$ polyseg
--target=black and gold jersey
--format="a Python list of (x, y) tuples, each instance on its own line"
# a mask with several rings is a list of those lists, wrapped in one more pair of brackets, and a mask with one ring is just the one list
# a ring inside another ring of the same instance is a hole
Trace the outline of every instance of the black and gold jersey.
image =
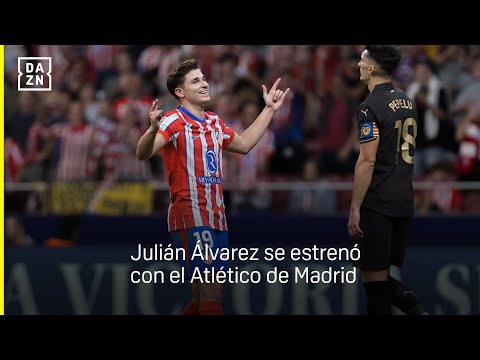
[(417, 130), (417, 112), (415, 104), (401, 89), (394, 87), (392, 83), (384, 83), (375, 86), (374, 90), (361, 105), (358, 120), (361, 144), (373, 141), (379, 141), (372, 181), (361, 205), (389, 216), (397, 216), (401, 217), (414, 215), (414, 196), (412, 180)]

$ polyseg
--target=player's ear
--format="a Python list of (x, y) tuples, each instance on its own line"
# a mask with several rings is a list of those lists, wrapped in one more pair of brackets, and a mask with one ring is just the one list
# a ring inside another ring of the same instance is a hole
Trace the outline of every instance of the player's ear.
[(175, 90), (175, 94), (176, 94), (178, 98), (183, 98), (184, 96), (183, 89), (179, 87), (178, 86)]

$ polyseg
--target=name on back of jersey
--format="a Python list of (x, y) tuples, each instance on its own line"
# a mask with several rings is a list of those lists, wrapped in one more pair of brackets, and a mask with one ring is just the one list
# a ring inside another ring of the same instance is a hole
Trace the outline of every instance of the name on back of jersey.
[(395, 112), (399, 109), (405, 108), (406, 109), (412, 109), (413, 107), (413, 105), (411, 101), (403, 99), (394, 99), (388, 104), (391, 109)]

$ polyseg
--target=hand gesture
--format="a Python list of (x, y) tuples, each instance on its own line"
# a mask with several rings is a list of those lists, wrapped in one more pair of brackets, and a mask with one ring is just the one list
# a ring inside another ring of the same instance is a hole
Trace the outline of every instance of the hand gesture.
[(149, 111), (150, 128), (151, 130), (156, 132), (159, 128), (159, 124), (162, 117), (163, 109), (158, 110), (158, 99), (156, 99), (152, 104), (152, 105)]
[(262, 84), (263, 93), (263, 97), (266, 104), (266, 106), (273, 108), (274, 111), (278, 110), (282, 104), (284, 100), (290, 89), (291, 88), (288, 88), (284, 91), (277, 89), (277, 87), (280, 82), (281, 78), (278, 78), (268, 93), (267, 94), (267, 89), (264, 84), (263, 86)]

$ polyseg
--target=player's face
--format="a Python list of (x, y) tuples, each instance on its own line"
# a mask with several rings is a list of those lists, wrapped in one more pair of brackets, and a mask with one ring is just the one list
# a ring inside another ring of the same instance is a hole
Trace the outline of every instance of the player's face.
[(197, 69), (192, 71), (185, 76), (185, 80), (183, 88), (179, 88), (181, 93), (186, 100), (192, 104), (203, 105), (211, 100), (209, 93), (209, 86), (201, 70)]
[(364, 82), (368, 82), (370, 78), (371, 73), (373, 70), (373, 65), (368, 56), (368, 51), (364, 50), (361, 55), (361, 58), (358, 64), (360, 72), (360, 80)]

